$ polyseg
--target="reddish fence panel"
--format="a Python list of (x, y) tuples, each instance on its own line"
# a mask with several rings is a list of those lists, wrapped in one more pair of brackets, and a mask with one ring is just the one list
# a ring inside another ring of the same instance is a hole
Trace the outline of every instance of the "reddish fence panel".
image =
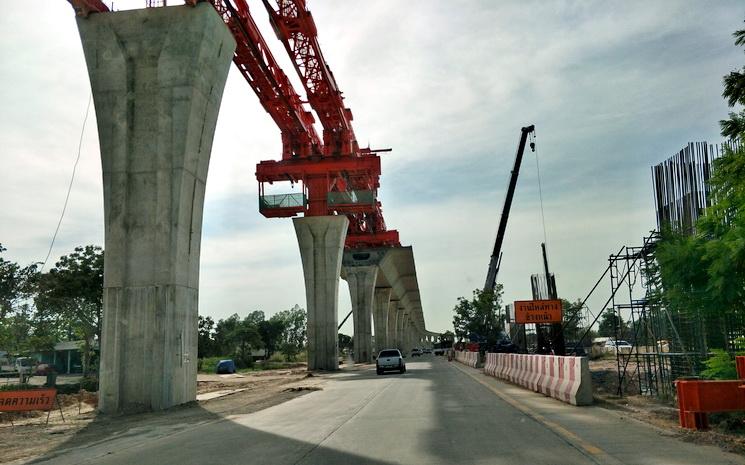
[(696, 429), (708, 429), (708, 413), (745, 410), (745, 390), (741, 380), (677, 380), (676, 385), (678, 400), (680, 425), (685, 428)]
[(8, 412), (17, 411), (23, 411), (42, 410), (47, 411), (52, 409), (56, 395), (56, 389), (50, 388), (48, 389), (39, 389), (12, 391), (0, 391), (0, 411)]

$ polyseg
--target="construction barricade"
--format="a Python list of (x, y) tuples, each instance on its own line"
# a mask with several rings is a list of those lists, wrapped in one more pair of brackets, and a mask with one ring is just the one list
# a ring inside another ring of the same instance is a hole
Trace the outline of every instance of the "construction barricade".
[(588, 361), (586, 357), (572, 357), (545, 355), (493, 353), (487, 353), (484, 365), (484, 374), (509, 381), (515, 384), (574, 405), (591, 405), (593, 400), (592, 387)]
[(455, 360), (463, 364), (474, 368), (478, 366), (479, 358), (479, 353), (477, 352), (459, 351), (455, 351)]
[(700, 430), (709, 429), (708, 414), (718, 412), (745, 411), (745, 356), (736, 356), (737, 380), (712, 380), (680, 379), (675, 381), (679, 410), (679, 419), (681, 427)]

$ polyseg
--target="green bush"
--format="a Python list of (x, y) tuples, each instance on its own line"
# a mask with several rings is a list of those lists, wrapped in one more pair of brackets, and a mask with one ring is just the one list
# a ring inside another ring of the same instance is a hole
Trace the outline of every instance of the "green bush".
[(207, 357), (199, 359), (198, 364), (198, 371), (205, 373), (215, 373), (218, 364), (220, 360), (229, 359), (231, 358), (228, 356), (219, 356), (215, 357)]
[(737, 379), (736, 367), (734, 358), (730, 354), (723, 350), (719, 349), (712, 350), (713, 355), (708, 358), (704, 363), (707, 368), (700, 373), (704, 378), (716, 380), (730, 380)]
[(15, 383), (17, 384), (6, 384), (0, 385), (0, 391), (8, 391), (21, 390), (32, 389), (35, 387), (29, 384), (21, 384)]
[(209, 373), (213, 374), (216, 373), (217, 365), (220, 360), (230, 359), (234, 361), (237, 369), (245, 369), (254, 367), (254, 360), (250, 357), (243, 359), (239, 357), (225, 356), (209, 357), (202, 358), (198, 360), (198, 371), (204, 373)]

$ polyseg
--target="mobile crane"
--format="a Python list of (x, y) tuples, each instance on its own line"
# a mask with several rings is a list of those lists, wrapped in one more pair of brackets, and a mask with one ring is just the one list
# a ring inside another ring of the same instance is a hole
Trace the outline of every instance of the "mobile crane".
[[(529, 135), (534, 133), (535, 129), (534, 124), (526, 127), (521, 128), (521, 135), (512, 171), (511, 172), (508, 188), (501, 215), (496, 238), (488, 269), (484, 290), (494, 291), (496, 284), (496, 280), (501, 262), (502, 254), (501, 250), (514, 194), (525, 147)], [(535, 151), (535, 144), (531, 141), (530, 146), (532, 151)]]

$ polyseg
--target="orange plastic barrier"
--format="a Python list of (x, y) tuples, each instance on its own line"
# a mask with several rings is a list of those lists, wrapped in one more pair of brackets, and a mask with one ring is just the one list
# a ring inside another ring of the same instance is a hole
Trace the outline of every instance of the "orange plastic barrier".
[(738, 379), (745, 380), (745, 356), (736, 356), (735, 359)]
[(679, 418), (681, 427), (700, 430), (708, 428), (708, 413), (745, 410), (745, 387), (742, 380), (677, 380), (676, 385), (679, 409)]

